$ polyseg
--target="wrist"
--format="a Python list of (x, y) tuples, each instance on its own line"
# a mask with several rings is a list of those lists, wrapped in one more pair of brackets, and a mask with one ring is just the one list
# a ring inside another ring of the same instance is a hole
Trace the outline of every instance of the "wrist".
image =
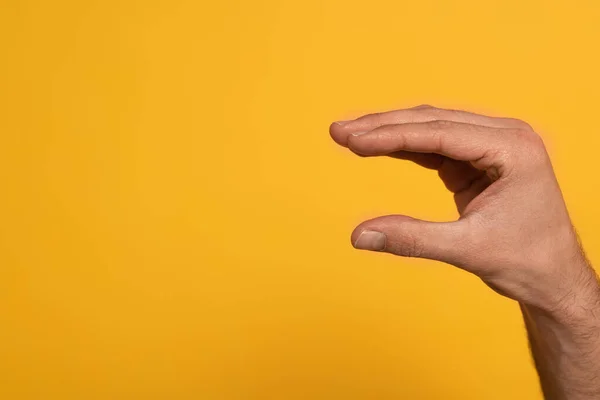
[(568, 278), (562, 279), (560, 290), (555, 290), (549, 301), (542, 304), (537, 303), (521, 302), (521, 307), (526, 309), (532, 317), (574, 328), (587, 329), (600, 329), (600, 284), (597, 275), (587, 262), (583, 261), (573, 269)]

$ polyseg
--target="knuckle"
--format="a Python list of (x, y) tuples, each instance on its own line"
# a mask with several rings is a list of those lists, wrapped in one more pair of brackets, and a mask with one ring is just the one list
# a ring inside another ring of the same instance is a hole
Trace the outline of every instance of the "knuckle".
[(370, 120), (372, 120), (376, 126), (380, 126), (381, 124), (382, 117), (382, 113), (378, 112), (374, 113), (371, 113), (369, 116)]
[(453, 126), (455, 125), (455, 123), (451, 121), (445, 120), (432, 120), (434, 121), (427, 122), (428, 127), (433, 131), (440, 131)]
[(515, 139), (525, 144), (535, 144), (536, 140), (535, 136), (537, 136), (538, 135), (534, 132), (528, 129), (516, 128), (512, 128), (511, 132)]
[(521, 150), (520, 153), (523, 159), (528, 163), (538, 163), (547, 159), (547, 151), (542, 137), (531, 129), (515, 129), (513, 133)]
[(377, 112), (373, 113), (366, 114), (356, 120), (364, 121), (379, 126), (379, 122), (381, 119), (381, 113)]
[(511, 131), (514, 136), (518, 139), (523, 140), (527, 140), (531, 133), (529, 130), (525, 129), (517, 128), (513, 128)]
[(406, 237), (399, 249), (399, 253), (401, 256), (417, 258), (422, 256), (424, 251), (424, 246), (422, 241), (417, 236), (411, 235)]
[(430, 109), (434, 109), (436, 108), (431, 105), (427, 104), (423, 104), (413, 107), (413, 109), (420, 110)]
[(434, 121), (439, 120), (445, 120), (449, 119), (450, 115), (448, 114), (447, 110), (440, 109), (438, 108), (431, 107), (429, 108), (423, 109), (419, 111), (420, 115), (425, 117), (430, 120)]
[(434, 120), (426, 123), (431, 137), (431, 141), (434, 145), (435, 151), (441, 151), (444, 146), (444, 131), (456, 125), (454, 122), (445, 120)]
[(533, 132), (533, 129), (531, 125), (526, 122), (519, 119), (513, 118), (507, 118), (507, 122), (512, 126), (513, 126), (517, 129), (525, 130)]
[(528, 151), (534, 150), (541, 150), (539, 149), (545, 150), (544, 142), (541, 136), (532, 130), (528, 129), (523, 129), (519, 128), (513, 130), (513, 134), (517, 140), (525, 144)]

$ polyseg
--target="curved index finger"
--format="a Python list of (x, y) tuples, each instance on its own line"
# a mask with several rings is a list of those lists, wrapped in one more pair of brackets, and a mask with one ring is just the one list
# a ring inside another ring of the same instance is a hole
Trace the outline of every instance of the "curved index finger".
[(497, 167), (499, 173), (501, 167), (505, 164), (507, 151), (509, 149), (510, 135), (500, 132), (509, 130), (449, 121), (432, 121), (421, 123), (411, 123), (391, 125), (385, 125), (365, 133), (349, 135), (347, 142), (348, 148), (359, 155), (368, 156), (375, 156), (388, 155), (395, 152), (402, 151), (439, 154), (457, 160), (471, 162), (475, 168), (482, 169)]
[(358, 132), (370, 131), (380, 126), (398, 124), (427, 122), (439, 120), (449, 121), (495, 128), (502, 128), (523, 129), (532, 130), (532, 128), (526, 123), (517, 119), (493, 117), (483, 115), (465, 111), (436, 108), (428, 105), (423, 105), (414, 108), (402, 109), (387, 112), (368, 114), (353, 120), (333, 122), (330, 127), (330, 133), (333, 139), (340, 145), (346, 146), (348, 135)]

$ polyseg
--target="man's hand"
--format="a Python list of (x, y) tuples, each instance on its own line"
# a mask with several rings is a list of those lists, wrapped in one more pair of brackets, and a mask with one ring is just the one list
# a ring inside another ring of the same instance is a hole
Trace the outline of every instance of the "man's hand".
[[(449, 263), (475, 274), (496, 291), (520, 302), (533, 320), (530, 325), (539, 325), (536, 316), (556, 321), (556, 328), (585, 326), (586, 331), (599, 333), (600, 292), (596, 276), (582, 252), (542, 140), (527, 123), (514, 119), (489, 117), (465, 112), (421, 106), (415, 108), (367, 115), (354, 120), (333, 123), (330, 128), (331, 137), (339, 144), (362, 156), (388, 156), (412, 161), (427, 168), (436, 169), (445, 186), (453, 193), (460, 219), (450, 222), (428, 222), (397, 215), (379, 217), (360, 224), (351, 235), (355, 248), (387, 252), (403, 256), (428, 258)], [(569, 399), (592, 397), (574, 397), (564, 385), (546, 390), (548, 398)], [(594, 379), (600, 379), (599, 339), (582, 351), (595, 350)], [(572, 328), (564, 336), (578, 336)], [(563, 345), (573, 349), (574, 344), (563, 341)], [(590, 378), (584, 371), (578, 379)], [(600, 380), (596, 387), (600, 396)], [(568, 368), (576, 369), (576, 362)]]
[(572, 301), (589, 301), (597, 295), (594, 274), (587, 265), (570, 220), (542, 140), (527, 123), (512, 119), (488, 117), (460, 111), (442, 110), (427, 106), (363, 116), (355, 120), (333, 123), (329, 129), (335, 141), (362, 156), (390, 156), (413, 161), (428, 168), (436, 169), (445, 186), (452, 192), (460, 215), (458, 221), (439, 223), (419, 221), (405, 216), (386, 216), (367, 221), (358, 226), (352, 234), (352, 242), (356, 248), (390, 252), (401, 256), (420, 257), (444, 261), (474, 273), (495, 290), (512, 298), (551, 311), (573, 306)]

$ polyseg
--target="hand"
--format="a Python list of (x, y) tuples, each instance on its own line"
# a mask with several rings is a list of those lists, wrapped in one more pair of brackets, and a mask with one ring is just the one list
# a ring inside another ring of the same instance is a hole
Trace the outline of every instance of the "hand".
[(427, 258), (447, 262), (477, 275), (488, 285), (501, 294), (548, 312), (571, 314), (596, 304), (600, 298), (596, 276), (586, 260), (572, 225), (542, 139), (524, 122), (514, 119), (489, 117), (461, 111), (437, 109), (428, 105), (414, 108), (367, 115), (354, 120), (333, 123), (330, 128), (331, 137), (339, 144), (362, 156), (388, 156), (411, 161), (430, 169), (436, 169), (445, 186), (453, 193), (460, 219), (450, 222), (427, 222), (400, 215), (383, 216), (361, 223), (352, 234), (352, 242), (355, 248), (387, 252), (402, 256)]

